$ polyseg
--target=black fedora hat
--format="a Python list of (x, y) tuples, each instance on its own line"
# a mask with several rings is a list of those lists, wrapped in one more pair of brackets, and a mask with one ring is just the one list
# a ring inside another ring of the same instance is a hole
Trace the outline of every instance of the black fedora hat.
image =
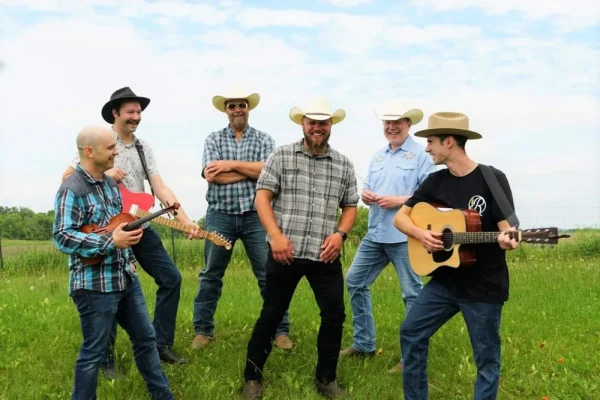
[(114, 123), (114, 117), (112, 114), (112, 109), (117, 108), (120, 103), (127, 101), (137, 101), (140, 103), (142, 112), (147, 107), (150, 102), (150, 99), (145, 97), (136, 96), (134, 92), (128, 87), (124, 87), (116, 91), (111, 95), (110, 99), (102, 108), (101, 114), (104, 120), (109, 123)]

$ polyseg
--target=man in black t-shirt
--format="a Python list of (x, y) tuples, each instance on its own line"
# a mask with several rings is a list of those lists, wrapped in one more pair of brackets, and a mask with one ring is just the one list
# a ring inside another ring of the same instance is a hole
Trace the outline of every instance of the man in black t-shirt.
[[(437, 330), (458, 312), (462, 313), (470, 336), (477, 372), (474, 393), (474, 400), (495, 399), (499, 386), (501, 343), (499, 332), (502, 307), (504, 302), (508, 300), (509, 282), (505, 251), (517, 248), (519, 243), (508, 235), (508, 231), (514, 231), (502, 213), (487, 184), (478, 163), (470, 159), (465, 152), (466, 140), (480, 139), (481, 135), (468, 129), (468, 116), (459, 113), (442, 112), (431, 115), (428, 129), (418, 132), (414, 136), (428, 138), (426, 150), (432, 157), (436, 165), (444, 164), (448, 168), (430, 174), (395, 216), (394, 224), (397, 229), (421, 242), (426, 249), (431, 252), (443, 250), (441, 233), (419, 228), (414, 224), (409, 216), (413, 206), (420, 202), (439, 204), (452, 208), (474, 210), (480, 214), (482, 231), (500, 231), (497, 243), (472, 245), (477, 262), (473, 266), (454, 268), (443, 266), (431, 273), (432, 278), (417, 297), (401, 328), (401, 348), (404, 365), (403, 376), (404, 396), (406, 400), (427, 399), (428, 389), (426, 368), (429, 339)], [(510, 204), (514, 208), (511, 190), (505, 175), (499, 170), (491, 168)]]

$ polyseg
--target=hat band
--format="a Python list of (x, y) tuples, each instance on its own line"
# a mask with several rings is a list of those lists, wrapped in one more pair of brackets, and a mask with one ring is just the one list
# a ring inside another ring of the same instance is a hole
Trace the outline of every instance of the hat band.
[(331, 117), (331, 114), (325, 113), (320, 113), (317, 112), (313, 113), (305, 113), (306, 116), (311, 115), (315, 115), (326, 116)]
[(404, 114), (384, 114), (381, 116), (398, 117), (399, 117), (403, 115)]

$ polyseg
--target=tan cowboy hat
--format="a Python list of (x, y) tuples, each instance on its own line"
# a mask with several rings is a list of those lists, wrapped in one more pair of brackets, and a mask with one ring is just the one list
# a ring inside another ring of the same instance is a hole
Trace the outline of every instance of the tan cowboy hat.
[(292, 121), (300, 125), (303, 117), (305, 116), (308, 118), (315, 120), (326, 120), (331, 118), (332, 124), (336, 124), (342, 121), (346, 116), (344, 109), (339, 109), (332, 113), (327, 100), (320, 98), (315, 98), (310, 101), (307, 107), (301, 109), (297, 107), (293, 107), (290, 111), (289, 115)]
[(405, 118), (409, 119), (412, 125), (418, 124), (423, 118), (423, 112), (419, 109), (410, 109), (401, 101), (397, 99), (393, 99), (388, 101), (380, 107), (373, 110), (377, 118), (384, 121), (399, 120)]
[(438, 112), (431, 115), (429, 119), (428, 129), (422, 130), (415, 133), (414, 136), (421, 137), (426, 137), (434, 135), (454, 135), (463, 136), (471, 140), (483, 138), (479, 133), (469, 130), (469, 118), (464, 114), (456, 112)]
[(225, 112), (225, 103), (229, 100), (240, 99), (244, 99), (248, 102), (249, 110), (253, 109), (258, 105), (260, 101), (260, 97), (258, 93), (251, 93), (238, 85), (233, 87), (229, 88), (228, 92), (224, 95), (217, 95), (213, 97), (212, 102), (216, 109), (222, 112)]

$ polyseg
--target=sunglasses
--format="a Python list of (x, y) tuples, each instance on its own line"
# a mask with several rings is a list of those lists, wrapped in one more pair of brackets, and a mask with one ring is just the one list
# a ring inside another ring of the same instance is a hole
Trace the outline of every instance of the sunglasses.
[(248, 104), (246, 103), (228, 103), (226, 107), (230, 110), (236, 110), (234, 109), (239, 108), (242, 110), (246, 109), (248, 106)]

